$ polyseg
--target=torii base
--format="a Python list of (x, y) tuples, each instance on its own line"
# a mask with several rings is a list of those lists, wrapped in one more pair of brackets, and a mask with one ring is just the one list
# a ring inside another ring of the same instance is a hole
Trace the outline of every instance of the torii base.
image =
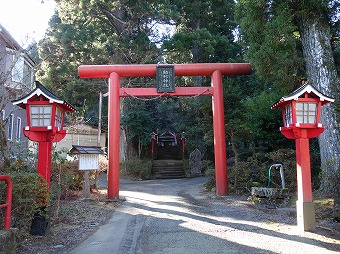
[(296, 203), (297, 219), (297, 223), (298, 229), (299, 229), (303, 231), (311, 231), (315, 230), (316, 225), (315, 216), (315, 206), (314, 202), (302, 202), (298, 200)]

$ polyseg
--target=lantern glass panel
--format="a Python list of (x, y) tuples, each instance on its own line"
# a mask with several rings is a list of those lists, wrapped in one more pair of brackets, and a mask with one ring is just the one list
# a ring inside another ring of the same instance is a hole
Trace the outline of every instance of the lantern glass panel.
[(317, 107), (317, 103), (301, 102), (297, 102), (296, 105), (296, 111), (297, 123), (306, 124), (314, 124), (316, 123)]
[(56, 107), (56, 111), (55, 122), (55, 127), (61, 128), (62, 126), (62, 114), (63, 114), (62, 110), (58, 107)]
[(52, 105), (40, 105), (38, 106), (30, 106), (31, 124), (31, 126), (38, 127), (44, 126), (43, 127), (52, 125), (51, 124)]
[(292, 124), (292, 107), (290, 103), (289, 105), (287, 105), (284, 109), (284, 126), (290, 126), (288, 125)]

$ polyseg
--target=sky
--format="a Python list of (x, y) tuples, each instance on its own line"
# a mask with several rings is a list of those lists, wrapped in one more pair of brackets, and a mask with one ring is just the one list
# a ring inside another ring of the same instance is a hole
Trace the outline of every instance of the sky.
[(16, 40), (20, 45), (24, 47), (28, 45), (32, 40), (38, 41), (43, 38), (45, 31), (48, 26), (48, 22), (50, 18), (54, 12), (55, 4), (54, 0), (0, 0), (0, 23)]

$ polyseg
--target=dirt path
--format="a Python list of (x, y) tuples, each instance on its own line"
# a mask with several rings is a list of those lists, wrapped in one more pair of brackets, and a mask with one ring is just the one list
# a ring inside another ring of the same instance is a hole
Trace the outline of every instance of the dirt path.
[(338, 232), (332, 232), (319, 227), (315, 232), (299, 232), (296, 227), (296, 222), (291, 209), (257, 209), (243, 198), (230, 196), (224, 197), (218, 197), (205, 191), (202, 185), (206, 182), (206, 178), (197, 178), (193, 179), (165, 180), (155, 180), (135, 182), (126, 181), (121, 184), (120, 196), (126, 200), (113, 214), (111, 218), (92, 235), (69, 253), (76, 254), (96, 253), (125, 254), (144, 254), (215, 253), (319, 253), (338, 253), (340, 249), (340, 241)]

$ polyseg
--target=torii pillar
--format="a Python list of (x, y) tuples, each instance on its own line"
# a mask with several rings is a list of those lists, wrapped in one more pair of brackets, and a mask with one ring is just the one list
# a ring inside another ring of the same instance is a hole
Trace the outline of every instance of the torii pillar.
[[(165, 96), (169, 95), (174, 96), (194, 96), (198, 95), (205, 96), (212, 96), (213, 124), (215, 163), (216, 185), (216, 195), (227, 195), (228, 191), (227, 176), (225, 125), (224, 118), (224, 108), (222, 78), (223, 75), (249, 75), (251, 71), (250, 63), (198, 63), (196, 64), (174, 64), (174, 72), (175, 76), (211, 76), (211, 87), (176, 87), (174, 92), (163, 94)], [(163, 93), (158, 93), (156, 88), (120, 88), (120, 77), (133, 77), (156, 76), (157, 64), (147, 64), (145, 65), (85, 65), (79, 66), (78, 71), (80, 78), (109, 78), (109, 82), (108, 137), (108, 156), (109, 160), (108, 177), (108, 199), (119, 199), (119, 171), (120, 157), (119, 153), (120, 139), (120, 97), (124, 97), (135, 96), (139, 97), (152, 96), (159, 96)]]

